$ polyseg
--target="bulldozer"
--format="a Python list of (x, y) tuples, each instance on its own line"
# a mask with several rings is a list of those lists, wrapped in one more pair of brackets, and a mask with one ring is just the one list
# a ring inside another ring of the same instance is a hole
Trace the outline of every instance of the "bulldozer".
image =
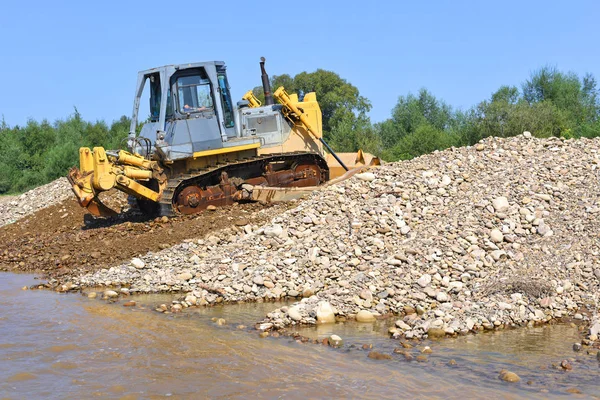
[[(141, 211), (152, 216), (167, 216), (196, 213), (208, 208), (232, 204), (241, 201), (273, 201), (289, 199), (316, 187), (347, 178), (363, 167), (381, 164), (377, 157), (361, 152), (336, 154), (323, 139), (321, 110), (315, 92), (306, 93), (302, 98), (280, 87), (272, 94), (264, 59), (260, 60), (264, 104), (250, 90), (235, 105), (231, 95), (224, 61), (215, 61), (165, 66), (138, 72), (130, 131), (122, 150), (107, 150), (101, 147), (79, 149), (79, 168), (73, 167), (68, 174), (68, 179), (80, 205), (96, 216), (111, 216), (117, 213), (102, 203), (98, 194), (115, 188), (134, 197)], [(138, 129), (138, 118), (142, 96), (145, 90), (149, 93), (149, 119)]]

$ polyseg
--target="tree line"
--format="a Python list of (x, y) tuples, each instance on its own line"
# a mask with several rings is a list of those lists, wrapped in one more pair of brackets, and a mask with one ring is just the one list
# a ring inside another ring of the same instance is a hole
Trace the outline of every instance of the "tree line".
[[(334, 72), (320, 69), (312, 73), (303, 72), (292, 77), (286, 74), (271, 77), (272, 88), (283, 85), (288, 92), (305, 93), (315, 91), (322, 110), (324, 137), (336, 151), (353, 152), (359, 149), (373, 153), (388, 161), (406, 160), (426, 153), (451, 147), (471, 145), (488, 136), (506, 137), (518, 135), (527, 130), (537, 137), (553, 136), (571, 138), (600, 136), (600, 102), (596, 80), (590, 73), (581, 77), (573, 73), (566, 73), (552, 67), (544, 67), (535, 72), (519, 86), (502, 86), (487, 99), (467, 110), (455, 109), (426, 89), (400, 96), (388, 119), (377, 123), (371, 123), (368, 113), (372, 107), (370, 101), (359, 93), (357, 88)], [(78, 164), (78, 147), (103, 146), (110, 149), (120, 148), (129, 131), (130, 119), (124, 116), (108, 125), (105, 121), (87, 122), (76, 111), (66, 119), (53, 122), (29, 120), (26, 125), (10, 127), (4, 121), (0, 122), (0, 194), (21, 192), (66, 175), (69, 168)], [(256, 97), (263, 98), (262, 88), (255, 87)]]
[[(273, 76), (272, 87), (282, 85), (290, 92), (304, 92), (315, 91), (323, 112), (323, 125), (325, 137), (336, 151), (352, 152), (361, 149), (378, 155), (386, 161), (407, 160), (436, 150), (474, 144), (483, 138), (491, 136), (502, 137), (514, 136), (529, 130), (536, 137), (555, 137), (575, 138), (600, 136), (600, 101), (597, 83), (593, 75), (587, 74), (581, 77), (574, 73), (561, 71), (553, 67), (544, 67), (534, 72), (519, 86), (502, 86), (487, 99), (466, 110), (456, 109), (426, 89), (400, 96), (388, 119), (372, 124), (367, 115), (371, 108), (369, 100), (361, 96), (357, 88), (331, 71), (318, 70), (312, 73), (303, 72), (292, 78), (288, 75)], [(260, 96), (260, 88), (255, 88), (255, 93)]]

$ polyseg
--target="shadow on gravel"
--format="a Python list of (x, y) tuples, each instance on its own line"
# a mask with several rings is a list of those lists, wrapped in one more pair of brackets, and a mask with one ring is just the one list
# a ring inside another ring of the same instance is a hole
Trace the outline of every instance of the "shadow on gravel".
[(129, 222), (134, 223), (141, 223), (154, 221), (155, 217), (150, 216), (141, 212), (141, 211), (132, 209), (111, 217), (96, 217), (90, 214), (83, 214), (83, 223), (82, 230), (105, 228)]

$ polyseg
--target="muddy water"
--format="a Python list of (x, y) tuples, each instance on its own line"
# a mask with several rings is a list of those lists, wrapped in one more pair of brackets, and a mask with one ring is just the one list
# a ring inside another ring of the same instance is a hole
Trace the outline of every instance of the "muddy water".
[[(139, 306), (132, 308), (75, 295), (61, 295), (46, 291), (22, 291), (20, 287), (36, 283), (32, 276), (2, 273), (0, 279), (0, 398), (119, 398), (130, 399), (226, 397), (235, 398), (254, 396), (261, 398), (424, 398), (531, 398), (564, 396), (568, 389), (576, 388), (588, 396), (600, 396), (600, 369), (595, 357), (571, 351), (571, 346), (578, 338), (575, 330), (567, 325), (480, 335), (429, 343), (434, 352), (426, 363), (408, 362), (395, 353), (392, 360), (377, 361), (369, 359), (361, 344), (372, 344), (375, 350), (390, 354), (398, 343), (386, 338), (386, 323), (371, 325), (349, 323), (303, 329), (301, 333), (318, 339), (335, 332), (346, 341), (345, 349), (335, 350), (317, 345), (297, 343), (288, 338), (260, 338), (252, 329), (236, 329), (239, 324), (249, 325), (274, 308), (273, 304), (240, 305), (189, 311), (175, 316), (156, 313), (150, 309), (166, 299), (157, 297), (136, 298)], [(521, 375), (522, 381), (516, 384), (503, 383), (496, 378), (502, 367)], [(552, 364), (573, 357), (573, 372), (564, 372), (552, 368)], [(211, 320), (215, 317), (226, 318), (227, 324), (219, 327)], [(457, 366), (447, 366), (450, 359), (456, 360)]]

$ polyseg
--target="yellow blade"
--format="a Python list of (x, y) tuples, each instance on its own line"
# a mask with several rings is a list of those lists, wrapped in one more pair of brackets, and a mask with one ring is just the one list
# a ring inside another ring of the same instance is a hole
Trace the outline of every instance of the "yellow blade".
[(97, 198), (99, 197), (94, 197), (86, 206), (87, 210), (93, 215), (98, 216), (108, 217), (117, 215), (117, 212), (106, 206)]

